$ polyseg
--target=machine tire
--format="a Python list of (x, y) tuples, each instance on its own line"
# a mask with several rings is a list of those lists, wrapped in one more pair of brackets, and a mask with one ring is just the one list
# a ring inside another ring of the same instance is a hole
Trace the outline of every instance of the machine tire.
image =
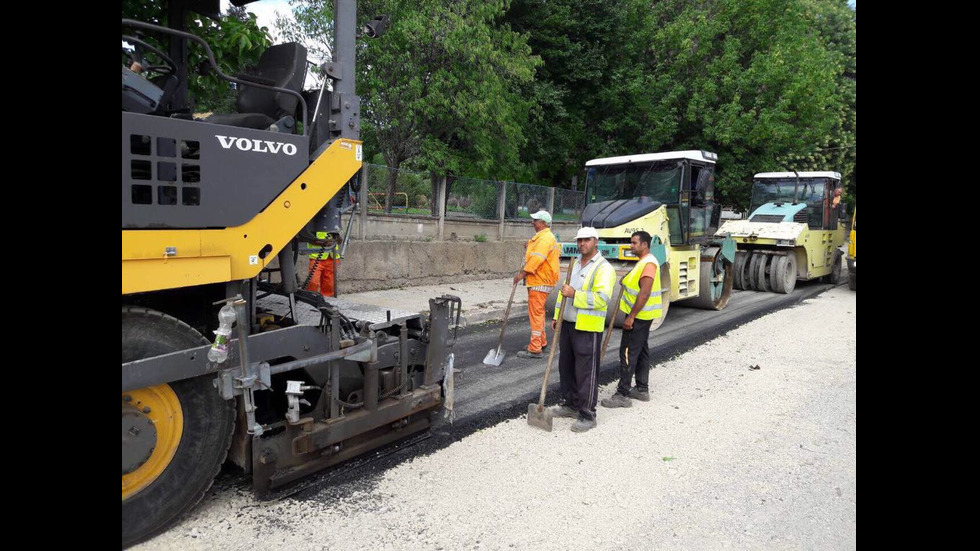
[(772, 290), (766, 273), (766, 269), (772, 258), (772, 255), (768, 254), (761, 254), (757, 253), (759, 257), (759, 261), (755, 265), (755, 275), (754, 273), (755, 290), (762, 292), (769, 292)]
[(774, 257), (770, 266), (769, 280), (773, 292), (780, 293), (785, 293), (782, 282), (783, 278), (782, 275), (785, 268), (786, 258), (785, 256), (780, 255)]
[[(702, 251), (702, 254), (707, 253), (711, 260), (700, 262), (698, 296), (689, 300), (690, 306), (703, 309), (714, 310), (723, 310), (730, 298), (733, 284), (733, 264), (725, 261), (721, 254), (721, 249), (717, 247), (712, 247)], [(711, 295), (712, 278), (722, 277), (718, 298), (713, 299)]]
[(765, 253), (761, 251), (756, 251), (752, 253), (748, 262), (748, 269), (743, 280), (746, 290), (752, 290), (756, 291), (760, 290), (757, 280), (758, 268), (760, 261), (764, 265), (766, 257)]
[(733, 273), (733, 287), (738, 290), (746, 290), (747, 286), (746, 280), (747, 270), (751, 256), (751, 251), (744, 250), (742, 251), (736, 251), (736, 258)]
[[(172, 390), (182, 414), (182, 428), (176, 449), (163, 470), (144, 487), (127, 496), (122, 503), (122, 546), (127, 547), (168, 528), (200, 501), (212, 483), (227, 455), (235, 425), (235, 401), (222, 399), (213, 386), (211, 376), (203, 376), (154, 387)], [(122, 363), (209, 343), (199, 332), (175, 318), (150, 309), (124, 306), (122, 310)]]
[(849, 273), (848, 278), (848, 286), (850, 290), (855, 291), (856, 291), (856, 274), (852, 273)]
[(785, 257), (785, 261), (782, 265), (781, 273), (783, 274), (783, 278), (781, 281), (781, 290), (779, 292), (786, 294), (793, 292), (797, 281), (797, 261), (795, 251), (789, 251)]
[(834, 254), (832, 268), (830, 273), (827, 277), (828, 282), (833, 285), (837, 285), (841, 282), (842, 272), (843, 254), (838, 248)]

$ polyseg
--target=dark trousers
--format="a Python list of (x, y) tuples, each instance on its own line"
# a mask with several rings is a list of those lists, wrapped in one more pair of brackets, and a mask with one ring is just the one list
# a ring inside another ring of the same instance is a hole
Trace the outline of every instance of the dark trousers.
[(602, 333), (576, 330), (574, 322), (563, 321), (559, 341), (559, 361), (560, 393), (565, 405), (579, 412), (579, 416), (588, 419), (595, 419), (598, 396), (598, 368)]
[(616, 392), (627, 397), (635, 373), (636, 385), (638, 391), (649, 392), (649, 373), (650, 367), (648, 341), (649, 330), (653, 320), (643, 320), (635, 319), (632, 330), (623, 330), (621, 340), (619, 353), (621, 377)]

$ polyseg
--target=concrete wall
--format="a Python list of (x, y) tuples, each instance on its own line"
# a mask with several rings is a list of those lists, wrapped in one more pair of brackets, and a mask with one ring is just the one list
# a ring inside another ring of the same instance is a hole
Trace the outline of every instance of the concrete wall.
[[(522, 265), (524, 253), (523, 244), (518, 242), (483, 242), (359, 241), (350, 241), (345, 258), (340, 261), (337, 277), (340, 295), (351, 293), (408, 286), (423, 285), (512, 277)], [(300, 270), (308, 271), (307, 260), (300, 262)]]
[[(372, 214), (368, 218), (365, 240), (357, 240), (360, 220), (356, 215), (345, 255), (340, 262), (337, 277), (339, 295), (360, 292), (403, 287), (512, 277), (523, 264), (526, 241), (535, 234), (530, 221), (504, 221), (504, 241), (498, 241), (500, 221), (445, 219), (445, 241), (438, 241), (438, 220), (433, 217), (403, 216), (380, 216)], [(557, 222), (551, 228), (560, 240), (571, 241), (580, 224)], [(309, 272), (309, 258), (300, 255), (296, 270), (302, 281)], [(478, 235), (485, 235), (487, 241), (479, 242), (474, 239)], [(341, 228), (346, 231), (348, 219), (344, 215)]]
[[(339, 295), (359, 292), (404, 287), (512, 277), (523, 264), (526, 240), (533, 236), (533, 229), (529, 222), (505, 223), (505, 241), (496, 241), (498, 222), (465, 222), (457, 224), (446, 221), (446, 241), (439, 242), (432, 232), (432, 222), (422, 224), (422, 233), (415, 231), (419, 222), (408, 218), (372, 216), (368, 219), (374, 233), (387, 234), (384, 239), (350, 240), (345, 256), (340, 262), (337, 277)], [(564, 239), (572, 239), (579, 224), (554, 224), (553, 231)], [(300, 257), (296, 270), (303, 280), (308, 272), (308, 258)], [(487, 234), (489, 241), (476, 243), (472, 237), (481, 233)], [(458, 231), (457, 238), (453, 241), (451, 234)]]
[[(366, 240), (438, 240), (438, 217), (408, 216), (393, 216), (370, 214), (367, 218), (364, 235)], [(444, 237), (446, 241), (475, 241), (477, 235), (484, 236), (487, 241), (499, 241), (500, 222), (495, 220), (445, 218), (444, 227)], [(534, 232), (529, 219), (517, 221), (505, 221), (503, 225), (503, 241), (525, 241), (531, 237)], [(571, 240), (580, 226), (578, 222), (555, 222), (552, 226), (552, 231), (562, 240)], [(351, 232), (353, 244), (355, 238), (360, 235), (360, 217), (355, 215)], [(344, 215), (342, 229), (346, 231), (348, 218)]]

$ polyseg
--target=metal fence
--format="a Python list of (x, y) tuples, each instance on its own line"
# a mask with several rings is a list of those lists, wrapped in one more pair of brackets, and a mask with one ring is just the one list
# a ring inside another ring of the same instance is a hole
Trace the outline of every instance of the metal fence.
[[(585, 193), (581, 192), (515, 182), (507, 182), (450, 176), (446, 178), (445, 213), (446, 219), (512, 220), (529, 218), (530, 214), (543, 209), (552, 212), (554, 220), (578, 221), (585, 202)], [(364, 163), (367, 170), (367, 205), (369, 214), (377, 214), (438, 216), (438, 208), (433, 199), (438, 193), (441, 177), (434, 178), (428, 173)], [(505, 192), (503, 217), (499, 211), (500, 195)], [(392, 184), (392, 193), (388, 197), (388, 187)]]
[(505, 219), (529, 219), (531, 214), (543, 209), (548, 210), (549, 204), (550, 188), (542, 186), (512, 182), (507, 182), (504, 187), (506, 191), (505, 202)]
[(490, 220), (495, 220), (499, 218), (498, 208), (501, 183), (495, 181), (456, 177), (447, 178), (446, 201), (446, 218), (466, 219), (471, 218)]
[(364, 163), (367, 168), (368, 191), (367, 202), (368, 212), (376, 214), (386, 213), (386, 204), (388, 185), (394, 183), (387, 214), (400, 215), (438, 215), (438, 211), (433, 209), (433, 188), (430, 175), (426, 173), (402, 169), (395, 169), (384, 166)]
[(555, 189), (554, 203), (552, 215), (554, 220), (568, 221), (572, 221), (576, 222), (580, 220), (581, 214), (585, 206), (585, 192), (560, 189)]

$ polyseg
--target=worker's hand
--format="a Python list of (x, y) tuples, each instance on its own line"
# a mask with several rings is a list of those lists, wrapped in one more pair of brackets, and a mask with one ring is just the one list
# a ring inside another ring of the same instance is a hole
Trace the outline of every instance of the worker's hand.
[(575, 289), (569, 285), (563, 285), (561, 292), (562, 296), (566, 298), (573, 298), (575, 294)]
[(555, 330), (557, 329), (557, 320), (554, 320), (553, 318), (551, 325), (552, 329)]
[(623, 325), (623, 330), (632, 330), (635, 319), (634, 317), (630, 316), (629, 316), (624, 320)]
[(515, 285), (524, 278), (524, 272), (522, 271), (515, 275), (513, 279), (513, 284)]

